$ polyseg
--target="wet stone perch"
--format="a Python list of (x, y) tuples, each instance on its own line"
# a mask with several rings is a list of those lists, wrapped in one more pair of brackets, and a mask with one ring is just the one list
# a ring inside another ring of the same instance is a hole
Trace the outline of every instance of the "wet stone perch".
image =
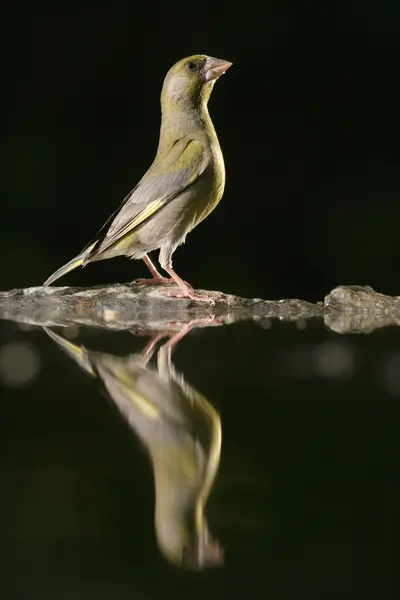
[(175, 320), (183, 322), (213, 314), (226, 316), (231, 315), (233, 320), (246, 318), (250, 319), (257, 315), (265, 317), (281, 316), (287, 318), (292, 316), (305, 318), (322, 315), (323, 310), (321, 306), (298, 300), (268, 301), (257, 299), (249, 299), (217, 292), (215, 306), (185, 298), (172, 298), (167, 294), (172, 289), (170, 285), (149, 286), (133, 282), (129, 284), (119, 284), (108, 286), (97, 286), (90, 288), (62, 287), (38, 287), (0, 292), (0, 317), (10, 319), (18, 315), (29, 315), (36, 321), (54, 319), (58, 321), (64, 317), (67, 321), (75, 317), (83, 324), (87, 321), (93, 320), (100, 324), (111, 326), (118, 314), (118, 321), (135, 323), (152, 320)]
[(400, 317), (400, 296), (389, 296), (376, 292), (371, 286), (340, 286), (331, 291), (324, 299), (324, 306), (327, 308), (332, 308), (340, 311), (356, 313), (364, 313), (384, 315), (396, 315)]
[(361, 331), (386, 325), (398, 325), (400, 318), (400, 297), (385, 296), (368, 287), (354, 286), (340, 286), (331, 291), (321, 303), (311, 303), (297, 299), (269, 300), (244, 298), (227, 294), (215, 293), (220, 299), (212, 306), (185, 298), (172, 298), (167, 294), (171, 289), (170, 285), (149, 287), (136, 282), (128, 284), (102, 285), (89, 288), (65, 287), (36, 287), (0, 292), (0, 318), (40, 326), (67, 326), (72, 324), (120, 329), (147, 328), (163, 330), (166, 323), (177, 322), (183, 324), (198, 319), (211, 319), (215, 325), (243, 320), (253, 320), (261, 323), (270, 318), (292, 321), (305, 320), (316, 317), (324, 318), (325, 324), (336, 331), (344, 333), (352, 330)]

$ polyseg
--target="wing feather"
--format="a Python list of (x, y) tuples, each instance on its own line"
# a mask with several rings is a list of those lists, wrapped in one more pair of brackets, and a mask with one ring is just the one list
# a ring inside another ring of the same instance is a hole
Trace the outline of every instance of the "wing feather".
[(127, 196), (119, 208), (108, 220), (94, 239), (87, 245), (86, 250), (93, 243), (93, 247), (87, 256), (86, 260), (107, 250), (148, 220), (169, 202), (195, 182), (204, 171), (207, 165), (207, 158), (202, 144), (196, 140), (186, 137), (174, 141), (168, 148), (159, 152), (153, 164), (138, 184)]

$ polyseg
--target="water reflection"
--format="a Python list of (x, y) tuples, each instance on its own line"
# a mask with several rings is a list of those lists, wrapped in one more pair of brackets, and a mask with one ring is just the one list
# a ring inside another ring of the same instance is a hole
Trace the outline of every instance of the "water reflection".
[[(142, 352), (122, 357), (102, 352), (91, 351), (66, 339), (47, 328), (43, 328), (57, 345), (78, 363), (80, 367), (98, 380), (102, 388), (115, 403), (149, 453), (153, 466), (155, 485), (155, 529), (159, 548), (168, 560), (178, 566), (191, 569), (200, 569), (223, 562), (223, 551), (218, 542), (210, 534), (204, 513), (204, 509), (219, 466), (221, 447), (221, 422), (218, 414), (208, 401), (175, 370), (171, 358), (172, 350), (185, 334), (199, 323), (193, 322), (182, 327), (155, 351), (160, 342), (168, 334), (156, 333)], [(156, 368), (150, 364), (152, 356), (156, 355)]]

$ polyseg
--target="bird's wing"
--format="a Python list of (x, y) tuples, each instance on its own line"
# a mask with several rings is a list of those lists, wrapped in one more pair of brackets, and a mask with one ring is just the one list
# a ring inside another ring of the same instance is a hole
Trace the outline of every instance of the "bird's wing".
[(185, 137), (176, 140), (166, 149), (160, 152), (149, 170), (138, 184), (125, 199), (120, 207), (109, 219), (95, 238), (88, 244), (87, 249), (91, 247), (89, 257), (104, 252), (150, 218), (175, 197), (195, 182), (204, 171), (207, 165), (207, 156), (203, 146), (199, 141)]

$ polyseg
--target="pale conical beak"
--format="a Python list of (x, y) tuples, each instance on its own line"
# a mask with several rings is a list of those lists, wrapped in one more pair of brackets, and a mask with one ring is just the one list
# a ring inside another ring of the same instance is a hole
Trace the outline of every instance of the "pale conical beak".
[(205, 77), (206, 81), (212, 81), (217, 79), (223, 74), (232, 66), (232, 62), (221, 60), (219, 60), (214, 62), (210, 68), (206, 72)]

